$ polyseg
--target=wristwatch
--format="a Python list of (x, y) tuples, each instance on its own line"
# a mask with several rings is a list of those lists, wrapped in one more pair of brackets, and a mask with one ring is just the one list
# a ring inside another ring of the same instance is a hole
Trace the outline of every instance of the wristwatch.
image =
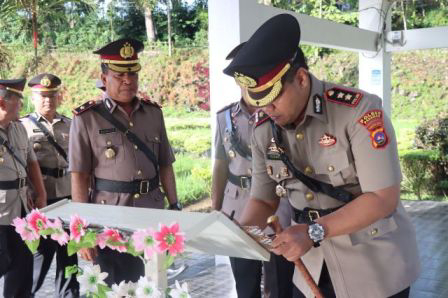
[(313, 221), (311, 225), (310, 224), (308, 228), (308, 232), (310, 239), (314, 242), (313, 246), (315, 247), (319, 247), (320, 246), (320, 242), (324, 239), (325, 235), (325, 233), (324, 229), (322, 225), (318, 223)]
[(182, 206), (177, 200), (177, 202), (170, 204), (169, 205), (168, 209), (171, 210), (182, 210)]

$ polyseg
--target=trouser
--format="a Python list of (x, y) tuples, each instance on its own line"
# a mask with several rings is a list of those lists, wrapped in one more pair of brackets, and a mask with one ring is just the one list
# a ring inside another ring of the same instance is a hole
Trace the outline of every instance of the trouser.
[(294, 264), (281, 257), (271, 253), (271, 260), (268, 262), (264, 262), (240, 258), (235, 258), (231, 257), (230, 261), (235, 281), (237, 294), (241, 298), (258, 298), (262, 297), (260, 288), (262, 272), (262, 267), (264, 267), (264, 297), (269, 298), (291, 298), (293, 287), (292, 278), (294, 270)]
[[(330, 277), (326, 264), (324, 263), (319, 281), (318, 286), (322, 293), (325, 298), (334, 298), (336, 297), (332, 283)], [(396, 294), (389, 297), (390, 298), (409, 298), (410, 286), (402, 291)], [(292, 297), (295, 298), (305, 298), (305, 297), (300, 291), (297, 287), (294, 287), (294, 293)]]
[(126, 253), (121, 253), (117, 251), (107, 248), (102, 249), (98, 249), (98, 255), (94, 262), (100, 266), (102, 272), (106, 272), (109, 274), (105, 280), (106, 284), (110, 287), (114, 283), (118, 284), (122, 281), (129, 282), (127, 281), (137, 282), (140, 277), (144, 275), (144, 266), (143, 261), (139, 258)]
[(4, 281), (3, 298), (26, 298), (31, 297), (33, 266), (33, 258), (32, 254), (18, 233), (15, 231), (13, 226), (0, 226), (0, 262), (5, 266), (0, 273), (0, 277), (4, 276)]
[[(52, 239), (45, 239), (41, 238), (38, 250), (34, 255), (33, 285), (32, 290), (33, 297), (40, 289), (50, 268), (54, 256), (56, 253), (55, 293), (54, 293), (55, 297), (79, 297), (79, 285), (76, 279), (76, 275), (74, 274), (68, 279), (65, 278), (65, 267), (76, 265), (78, 264), (77, 255), (68, 256), (67, 251), (67, 245), (62, 246)], [(69, 197), (64, 197), (64, 198), (48, 200), (48, 205), (52, 204)]]

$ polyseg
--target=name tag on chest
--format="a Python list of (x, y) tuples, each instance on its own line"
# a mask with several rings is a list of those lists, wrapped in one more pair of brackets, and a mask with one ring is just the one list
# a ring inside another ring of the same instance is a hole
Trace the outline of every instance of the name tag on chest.
[(109, 128), (105, 129), (101, 129), (99, 130), (99, 134), (105, 134), (114, 133), (116, 132), (116, 128)]
[(41, 129), (33, 129), (34, 134), (35, 133), (40, 132), (38, 133), (43, 132)]

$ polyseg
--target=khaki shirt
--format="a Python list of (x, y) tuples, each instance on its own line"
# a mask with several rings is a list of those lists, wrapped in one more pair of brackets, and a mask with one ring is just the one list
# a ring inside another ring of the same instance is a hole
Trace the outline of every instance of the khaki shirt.
[[(363, 193), (377, 191), (400, 183), (402, 178), (399, 163), (395, 133), (390, 120), (383, 112), (380, 98), (359, 90), (342, 87), (317, 80), (314, 76), (310, 75), (312, 87), (310, 96), (303, 121), (296, 126), (282, 127), (281, 132), (283, 140), (282, 146), (297, 169), (318, 180), (342, 187), (357, 196)], [(417, 278), (420, 269), (414, 228), (400, 201), (394, 213), (361, 230), (348, 235), (343, 235), (324, 240), (318, 248), (313, 248), (301, 258), (317, 283), (324, 259), (327, 265), (337, 297), (388, 297), (406, 288)], [(267, 121), (255, 128), (252, 141), (253, 163), (253, 181), (251, 193), (253, 197), (261, 199), (275, 199), (275, 187), (280, 184), (286, 189), (285, 195), (294, 208), (301, 209), (308, 207), (319, 209), (332, 208), (344, 204), (322, 193), (314, 193), (288, 172), (282, 173), (283, 161), (273, 158), (272, 140), (273, 136), (270, 123)], [(309, 289), (297, 270), (293, 281), (308, 298), (312, 296)]]
[[(26, 131), (23, 125), (17, 121), (13, 121), (6, 128), (0, 127), (0, 135), (6, 140), (23, 162), (28, 163), (36, 160), (36, 156), (28, 139)], [(27, 187), (23, 187), (19, 189), (0, 190), (0, 225), (7, 225), (11, 224), (13, 219), (17, 217), (21, 217), (21, 210), (22, 202), (26, 207), (26, 193)], [(9, 181), (27, 177), (26, 169), (10, 154), (4, 146), (0, 145), (0, 181)]]
[[(234, 176), (251, 176), (252, 172), (252, 161), (245, 158), (236, 151), (231, 142), (230, 132), (226, 128), (226, 114), (229, 108), (232, 116), (231, 117), (237, 136), (242, 148), (249, 152), (251, 149), (250, 141), (256, 114), (250, 115), (244, 103), (241, 99), (240, 102), (236, 102), (218, 112), (217, 117), (217, 127), (215, 139), (215, 159), (226, 160), (228, 164), (229, 170)], [(243, 212), (244, 208), (250, 197), (250, 189), (245, 189), (234, 184), (228, 181), (225, 188), (222, 211), (229, 215), (235, 210), (234, 217), (238, 222)], [(280, 201), (279, 207), (276, 213), (279, 217), (283, 228), (291, 225), (291, 209), (287, 200), (285, 199)]]
[[(28, 117), (23, 117), (21, 121), (26, 129), (30, 141), (36, 154), (40, 166), (43, 167), (53, 169), (57, 168), (62, 169), (68, 169), (68, 162), (60, 155), (56, 149), (48, 140), (43, 131), (34, 124)], [(66, 152), (68, 158), (69, 135), (71, 119), (56, 113), (52, 123), (40, 115), (34, 112), (33, 116), (47, 129), (54, 139), (62, 148)], [(65, 176), (58, 178), (52, 176), (42, 175), (48, 199), (49, 200), (70, 196), (71, 192), (71, 186), (70, 175), (68, 172)]]
[[(142, 179), (152, 179), (156, 173), (153, 163), (127, 139), (127, 137), (91, 108), (87, 108), (84, 112), (74, 116), (70, 131), (69, 158), (69, 171), (75, 172), (89, 173), (92, 177), (120, 181), (130, 181)], [(101, 101), (108, 101), (107, 105), (113, 116), (135, 134), (151, 149), (158, 160), (160, 166), (167, 166), (172, 164), (175, 159), (167, 137), (163, 116), (161, 109), (155, 104), (137, 99), (130, 117), (124, 110), (112, 100), (105, 98)], [(153, 208), (164, 208), (164, 195), (158, 187), (147, 194), (143, 194), (137, 199), (132, 194), (124, 193), (116, 193), (94, 190), (91, 196), (91, 201), (95, 203)], [(105, 153), (108, 148), (113, 148), (116, 155), (112, 158), (107, 158)]]

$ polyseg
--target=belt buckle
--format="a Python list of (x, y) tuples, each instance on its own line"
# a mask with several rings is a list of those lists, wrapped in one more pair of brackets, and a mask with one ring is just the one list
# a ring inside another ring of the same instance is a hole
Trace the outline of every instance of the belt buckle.
[(58, 168), (57, 171), (57, 178), (61, 178), (61, 177), (65, 176), (66, 172), (64, 168)]
[(320, 215), (318, 211), (316, 210), (309, 210), (308, 213), (308, 218), (309, 218), (311, 222), (316, 220), (316, 219), (320, 218)]
[(25, 186), (26, 184), (26, 178), (19, 178), (19, 183), (18, 187), (19, 189)]
[(140, 181), (140, 183), (139, 190), (140, 194), (145, 194), (149, 193), (149, 190), (150, 184), (148, 180), (144, 180)]
[(242, 189), (250, 188), (250, 178), (246, 176), (242, 176), (241, 178), (240, 176), (240, 185)]

